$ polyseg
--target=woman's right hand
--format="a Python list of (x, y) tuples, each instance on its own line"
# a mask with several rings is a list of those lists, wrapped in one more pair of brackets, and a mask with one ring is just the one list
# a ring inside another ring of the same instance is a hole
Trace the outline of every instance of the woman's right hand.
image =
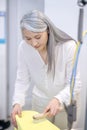
[(21, 117), (21, 113), (22, 109), (20, 105), (21, 104), (15, 104), (13, 107), (12, 113), (11, 114), (12, 125), (13, 123), (14, 127), (18, 128), (17, 127), (16, 117), (14, 116), (19, 115), (17, 116)]

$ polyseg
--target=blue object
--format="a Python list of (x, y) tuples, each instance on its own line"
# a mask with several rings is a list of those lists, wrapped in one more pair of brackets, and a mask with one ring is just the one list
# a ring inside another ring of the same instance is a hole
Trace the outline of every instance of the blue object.
[(6, 39), (0, 39), (0, 44), (5, 44), (6, 43)]

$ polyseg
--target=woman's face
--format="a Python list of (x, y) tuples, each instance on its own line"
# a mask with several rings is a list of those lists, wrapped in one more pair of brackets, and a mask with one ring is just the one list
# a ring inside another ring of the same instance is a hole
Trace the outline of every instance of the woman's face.
[(23, 29), (23, 32), (22, 30), (24, 38), (26, 42), (39, 51), (44, 51), (42, 50), (46, 49), (48, 38), (48, 31), (47, 30), (43, 32), (35, 33), (37, 32), (32, 32), (26, 29)]

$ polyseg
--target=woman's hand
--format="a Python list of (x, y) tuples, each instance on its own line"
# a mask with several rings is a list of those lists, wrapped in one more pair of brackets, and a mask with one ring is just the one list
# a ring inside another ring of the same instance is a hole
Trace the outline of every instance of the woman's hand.
[(57, 98), (53, 98), (49, 103), (45, 109), (44, 112), (44, 114), (48, 112), (49, 111), (48, 117), (50, 117), (54, 116), (59, 112), (61, 111), (61, 105), (58, 99)]
[(12, 111), (11, 115), (12, 125), (13, 123), (14, 127), (18, 128), (17, 127), (16, 117), (14, 116), (19, 115), (17, 116), (21, 117), (21, 108), (20, 104), (15, 104)]

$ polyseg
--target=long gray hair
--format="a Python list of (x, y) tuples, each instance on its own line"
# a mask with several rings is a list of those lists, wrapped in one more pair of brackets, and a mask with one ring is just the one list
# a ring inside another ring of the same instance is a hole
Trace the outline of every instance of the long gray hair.
[(21, 28), (25, 28), (30, 31), (37, 32), (42, 32), (46, 30), (47, 28), (49, 31), (49, 36), (47, 45), (48, 55), (48, 72), (52, 72), (52, 75), (56, 74), (55, 73), (55, 59), (54, 57), (55, 53), (54, 55), (55, 51), (55, 47), (57, 44), (61, 44), (67, 41), (72, 39), (72, 38), (62, 31), (56, 27), (46, 15), (41, 12), (37, 10), (32, 10), (34, 11), (31, 11), (27, 14), (24, 15), (20, 23), (21, 27)]

